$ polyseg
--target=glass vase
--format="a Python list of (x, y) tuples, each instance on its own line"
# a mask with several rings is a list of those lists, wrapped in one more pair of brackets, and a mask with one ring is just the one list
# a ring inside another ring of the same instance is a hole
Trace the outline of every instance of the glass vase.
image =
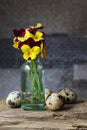
[(44, 86), (44, 69), (41, 63), (36, 59), (34, 60), (29, 60), (22, 65), (21, 70), (21, 93), (22, 99), (21, 104), (21, 108), (25, 110), (43, 110), (45, 105), (45, 101)]

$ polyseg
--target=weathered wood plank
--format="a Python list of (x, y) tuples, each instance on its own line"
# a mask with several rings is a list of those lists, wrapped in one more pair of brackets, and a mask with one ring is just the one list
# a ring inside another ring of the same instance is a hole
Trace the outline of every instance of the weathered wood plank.
[(65, 105), (63, 109), (58, 111), (56, 111), (54, 112), (47, 109), (46, 109), (42, 111), (25, 111), (20, 108), (15, 109), (7, 108), (5, 105), (5, 110), (3, 106), (3, 108), (4, 110), (0, 112), (0, 130), (87, 130), (87, 99), (85, 102), (85, 100), (83, 101), (78, 101), (77, 103), (73, 104), (71, 104)]

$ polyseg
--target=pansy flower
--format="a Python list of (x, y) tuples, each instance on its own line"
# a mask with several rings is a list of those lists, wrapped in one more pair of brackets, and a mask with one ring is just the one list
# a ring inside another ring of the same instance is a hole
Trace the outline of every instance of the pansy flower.
[(23, 53), (23, 58), (26, 60), (30, 59), (33, 60), (37, 58), (37, 56), (40, 52), (40, 47), (36, 46), (32, 47), (31, 49), (30, 46), (26, 45), (23, 45), (21, 48), (21, 49), (24, 54)]

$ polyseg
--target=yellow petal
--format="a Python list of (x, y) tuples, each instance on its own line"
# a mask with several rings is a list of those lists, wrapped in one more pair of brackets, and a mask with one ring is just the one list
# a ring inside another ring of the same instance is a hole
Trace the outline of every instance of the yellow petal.
[(38, 31), (37, 31), (35, 35), (39, 37), (42, 37), (43, 35), (43, 33)]
[(26, 52), (25, 54), (24, 52), (23, 58), (26, 60), (30, 59), (29, 58), (28, 52)]
[(13, 43), (17, 43), (16, 39), (18, 38), (14, 37), (13, 42)]
[(25, 53), (29, 51), (30, 50), (30, 46), (26, 45), (23, 45), (21, 48), (22, 52)]
[(30, 52), (30, 56), (31, 60), (32, 60), (36, 59), (36, 55), (37, 57), (36, 53), (32, 52), (31, 54)]
[(19, 42), (16, 37), (14, 37), (13, 42), (13, 46), (14, 48), (18, 48), (18, 44)]
[(35, 59), (37, 55), (36, 56), (35, 52), (31, 51), (27, 51), (29, 52), (24, 53), (23, 57), (26, 61), (27, 60), (30, 58), (32, 60), (34, 60)]
[(41, 27), (43, 25), (41, 23), (37, 23), (37, 25), (35, 26), (30, 26), (30, 28), (33, 28), (31, 29), (35, 28), (36, 28), (36, 29)]
[(39, 54), (41, 50), (40, 51), (40, 47), (36, 46), (35, 45), (32, 49), (32, 53), (33, 51), (37, 56)]
[(43, 25), (41, 23), (37, 23), (36, 28), (41, 27)]
[(47, 58), (46, 54), (46, 50), (44, 45), (43, 44), (42, 42), (41, 44), (41, 56), (44, 60), (45, 59)]
[(42, 38), (43, 34), (44, 33), (37, 31), (35, 34), (35, 36), (33, 38), (34, 41), (37, 42), (41, 40), (43, 40), (43, 36)]
[(32, 29), (36, 27), (34, 26), (30, 26), (31, 29), (32, 27)]
[(14, 43), (13, 46), (14, 48), (18, 48), (18, 43)]

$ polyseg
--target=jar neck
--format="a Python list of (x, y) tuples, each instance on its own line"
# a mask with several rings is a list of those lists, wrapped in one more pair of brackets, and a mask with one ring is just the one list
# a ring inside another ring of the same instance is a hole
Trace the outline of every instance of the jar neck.
[(31, 70), (34, 71), (32, 70), (37, 70), (38, 68), (38, 63), (37, 59), (33, 59), (35, 60), (27, 60), (27, 64), (29, 64)]

